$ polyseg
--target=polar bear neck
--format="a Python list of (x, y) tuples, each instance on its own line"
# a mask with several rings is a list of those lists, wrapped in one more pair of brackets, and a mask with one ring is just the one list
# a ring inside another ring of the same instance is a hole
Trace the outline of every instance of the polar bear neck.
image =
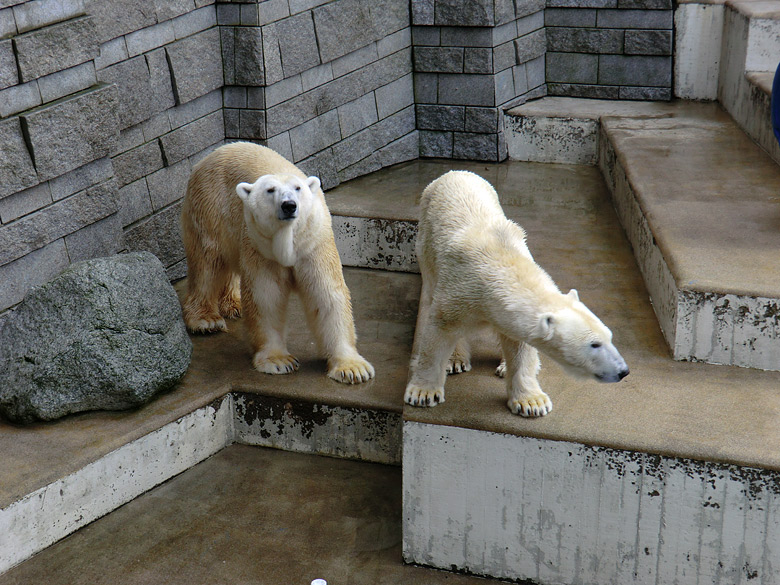
[(297, 257), (294, 240), (294, 234), (293, 225), (280, 228), (273, 236), (272, 241), (272, 249), (274, 257), (279, 264), (286, 267), (291, 267), (297, 262)]

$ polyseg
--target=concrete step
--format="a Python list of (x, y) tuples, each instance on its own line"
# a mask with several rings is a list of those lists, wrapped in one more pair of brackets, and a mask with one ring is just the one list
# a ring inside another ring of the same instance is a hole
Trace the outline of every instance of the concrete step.
[[(408, 562), (539, 583), (695, 582), (719, 578), (722, 583), (779, 581), (778, 567), (764, 560), (780, 556), (779, 440), (780, 373), (670, 360), (638, 269), (598, 168), (590, 166), (420, 161), (386, 169), (328, 193), (331, 208), (342, 217), (359, 217), (382, 207), (407, 209), (392, 217), (411, 222), (410, 204), (428, 181), (453, 167), (478, 171), (497, 187), (508, 215), (526, 228), (532, 253), (564, 290), (576, 286), (582, 299), (610, 328), (633, 373), (617, 386), (572, 379), (543, 355), (540, 383), (551, 396), (555, 410), (542, 420), (522, 419), (506, 410), (504, 382), (492, 374), (500, 356), (495, 342), (479, 336), (472, 371), (447, 380), (447, 402), (426, 410), (402, 405), (420, 286), (419, 276), (396, 271), (344, 269), (353, 300), (360, 351), (376, 366), (377, 379), (355, 387), (329, 381), (297, 304), (291, 304), (290, 348), (301, 361), (301, 370), (290, 376), (266, 376), (253, 371), (240, 320), (230, 323), (230, 332), (194, 338), (193, 364), (181, 386), (139, 410), (120, 413), (87, 413), (52, 423), (20, 428), (0, 423), (0, 571), (10, 584), (37, 573), (38, 556), (8, 570), (42, 548), (233, 442), (403, 465), (403, 555)], [(197, 528), (195, 518), (166, 543), (174, 566), (181, 535)], [(70, 556), (51, 553), (61, 574), (75, 574)], [(245, 485), (246, 498), (268, 486)], [(98, 564), (108, 551), (90, 546)], [(200, 558), (196, 544), (188, 558)], [(248, 531), (274, 528), (253, 525)]]
[(506, 120), (511, 157), (535, 160), (568, 159), (578, 162), (598, 161), (635, 254), (673, 358), (772, 370), (780, 369), (780, 263), (773, 251), (780, 247), (780, 234), (775, 225), (780, 209), (777, 186), (780, 182), (780, 168), (738, 128), (734, 121), (715, 104), (680, 102), (665, 104), (631, 104), (547, 98), (512, 110)]
[(718, 87), (718, 100), (737, 122), (742, 129), (776, 161), (780, 164), (780, 146), (772, 131), (771, 120), (771, 81), (780, 61), (780, 0), (729, 0), (725, 5), (723, 37)]

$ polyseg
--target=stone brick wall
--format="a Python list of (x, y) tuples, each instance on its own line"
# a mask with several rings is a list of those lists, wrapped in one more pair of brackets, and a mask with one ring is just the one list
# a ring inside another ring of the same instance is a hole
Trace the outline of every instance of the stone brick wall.
[(259, 2), (232, 2), (217, 5), (217, 16), (221, 29), (225, 85), (224, 92), (225, 137), (262, 142), (284, 155), (309, 173), (318, 175), (326, 189), (357, 176), (418, 156), (418, 139), (415, 126), (409, 3), (405, 0), (268, 0)]
[(512, 104), (545, 94), (544, 54), (546, 46), (543, 14), (544, 0), (419, 0), (412, 4), (415, 91), (417, 126), (420, 130), (420, 156), (495, 161), (506, 159), (506, 146), (502, 130), (501, 110)]
[(546, 76), (548, 93), (552, 95), (595, 98), (646, 100), (670, 100), (672, 95), (673, 13), (671, 0), (548, 0), (545, 15), (547, 38)]

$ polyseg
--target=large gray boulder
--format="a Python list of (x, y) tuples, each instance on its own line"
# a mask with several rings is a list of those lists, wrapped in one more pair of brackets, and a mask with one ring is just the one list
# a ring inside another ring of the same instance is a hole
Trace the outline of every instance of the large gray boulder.
[(185, 373), (190, 363), (192, 347), (182, 319), (179, 301), (160, 261), (147, 251), (85, 261), (74, 264), (49, 283), (32, 289), (18, 307), (3, 320), (0, 331), (0, 413), (12, 421), (24, 423), (40, 420), (52, 420), (71, 413), (92, 410), (121, 410), (147, 403), (157, 394), (173, 387)]

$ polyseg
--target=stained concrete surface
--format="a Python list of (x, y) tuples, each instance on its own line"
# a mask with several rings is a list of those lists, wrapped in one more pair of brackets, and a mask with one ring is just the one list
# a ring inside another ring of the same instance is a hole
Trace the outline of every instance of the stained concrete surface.
[(93, 585), (106, 584), (139, 585), (210, 584), (251, 585), (309, 585), (314, 578), (325, 578), (329, 585), (369, 585), (475, 585), (500, 582), (402, 564), (401, 557), (401, 468), (242, 446), (232, 446), (67, 538), (0, 576), (0, 585)]

